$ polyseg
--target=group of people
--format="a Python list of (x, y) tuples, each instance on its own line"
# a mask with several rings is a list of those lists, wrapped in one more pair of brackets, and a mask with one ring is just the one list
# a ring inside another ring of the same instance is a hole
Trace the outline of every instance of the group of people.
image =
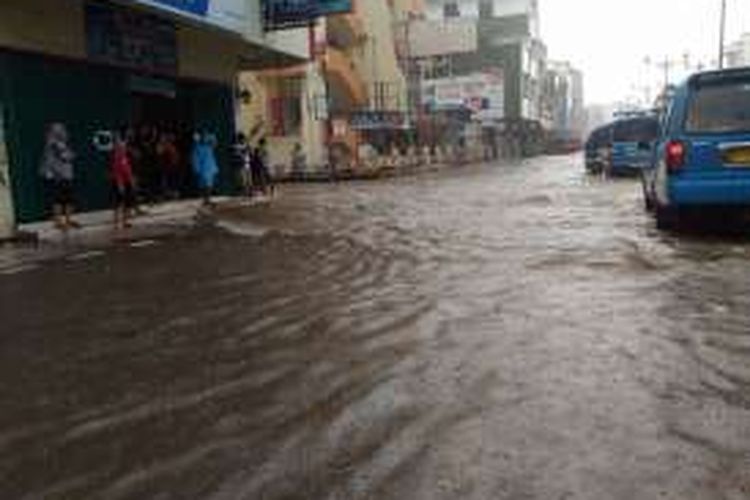
[(235, 138), (235, 142), (233, 146), (232, 155), (234, 168), (238, 175), (245, 195), (252, 198), (256, 193), (260, 193), (264, 195), (273, 194), (275, 189), (271, 177), (268, 166), (268, 155), (266, 139), (262, 137), (258, 142), (257, 147), (253, 147), (249, 142), (246, 135), (242, 133), (238, 133)]
[[(175, 140), (175, 136), (171, 134), (158, 134), (146, 128), (145, 133), (138, 136), (134, 135), (130, 129), (123, 129), (115, 134), (110, 159), (110, 176), (112, 183), (115, 229), (124, 229), (131, 226), (130, 219), (134, 214), (142, 211), (140, 205), (143, 201), (151, 205), (165, 197), (175, 198), (180, 196), (185, 185), (180, 153)], [(216, 136), (209, 132), (196, 132), (193, 137), (192, 151), (190, 155), (190, 166), (205, 206), (212, 206), (211, 198), (219, 171), (215, 153), (217, 142)]]
[[(111, 182), (115, 229), (124, 229), (131, 226), (130, 220), (134, 215), (144, 212), (143, 204), (152, 205), (161, 200), (177, 198), (197, 188), (206, 207), (213, 206), (211, 199), (219, 172), (216, 156), (217, 137), (211, 132), (196, 132), (189, 141), (179, 141), (175, 133), (144, 125), (138, 131), (125, 127), (111, 134), (111, 142), (97, 148), (108, 155), (109, 178)], [(39, 170), (45, 187), (45, 198), (51, 207), (54, 225), (62, 230), (80, 227), (73, 218), (74, 198), (75, 154), (71, 146), (66, 128), (62, 123), (54, 123), (48, 126)], [(232, 156), (240, 174), (244, 194), (252, 197), (257, 191), (266, 194), (273, 193), (273, 187), (267, 165), (266, 139), (260, 139), (257, 147), (252, 147), (243, 134), (239, 134), (232, 148)]]

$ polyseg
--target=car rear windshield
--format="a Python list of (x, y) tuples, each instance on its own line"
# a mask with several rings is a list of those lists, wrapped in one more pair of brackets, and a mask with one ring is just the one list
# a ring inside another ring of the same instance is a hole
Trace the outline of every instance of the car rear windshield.
[(689, 106), (686, 124), (686, 131), (690, 133), (717, 133), (750, 132), (750, 80), (741, 82), (732, 82), (718, 83), (697, 87), (693, 91)]
[(656, 139), (658, 132), (658, 123), (657, 119), (646, 118), (624, 121), (616, 124), (613, 136), (615, 142), (650, 142)]

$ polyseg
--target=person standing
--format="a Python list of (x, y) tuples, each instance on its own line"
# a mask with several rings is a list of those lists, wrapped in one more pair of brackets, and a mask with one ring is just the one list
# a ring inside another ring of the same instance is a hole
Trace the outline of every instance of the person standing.
[(69, 145), (67, 129), (62, 123), (56, 122), (49, 125), (40, 167), (40, 174), (44, 182), (47, 202), (52, 205), (53, 220), (56, 227), (62, 230), (81, 227), (79, 223), (72, 219), (72, 215), (74, 208), (74, 166), (73, 162), (75, 155)]
[(218, 166), (216, 162), (214, 151), (216, 140), (212, 134), (206, 133), (200, 134), (196, 133), (192, 154), (192, 165), (203, 200), (204, 206), (212, 206), (211, 196), (213, 191), (216, 177), (218, 173)]
[(135, 204), (135, 181), (131, 162), (129, 156), (126, 138), (128, 134), (124, 131), (116, 136), (112, 154), (110, 169), (113, 191), (114, 213), (114, 225), (116, 230), (119, 230), (131, 227), (129, 220), (130, 216)]
[(268, 169), (268, 160), (267, 143), (265, 138), (261, 138), (252, 155), (251, 162), (252, 177), (254, 186), (257, 186), (261, 192), (265, 195), (274, 193), (274, 189), (270, 173)]
[(170, 133), (161, 133), (157, 147), (157, 153), (161, 170), (163, 191), (169, 198), (179, 198), (180, 192), (181, 175), (180, 170), (180, 158), (175, 141), (175, 137)]
[(161, 185), (161, 175), (157, 150), (158, 133), (155, 127), (149, 125), (142, 128), (142, 132), (140, 148), (141, 153), (142, 185), (144, 191), (145, 201), (151, 206), (155, 205), (160, 197)]
[(238, 133), (235, 139), (235, 142), (232, 147), (232, 158), (233, 170), (236, 174), (241, 184), (244, 194), (249, 197), (252, 197), (252, 190), (253, 188), (251, 166), (252, 154), (250, 146), (248, 145), (246, 136), (242, 133)]
[(298, 141), (294, 146), (291, 156), (291, 168), (292, 174), (294, 178), (302, 178), (306, 169), (306, 161), (304, 152), (301, 144)]

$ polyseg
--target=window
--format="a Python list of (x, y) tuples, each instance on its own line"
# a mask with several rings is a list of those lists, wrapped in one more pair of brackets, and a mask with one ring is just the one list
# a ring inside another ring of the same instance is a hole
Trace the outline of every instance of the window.
[(297, 78), (290, 78), (280, 80), (275, 91), (275, 95), (269, 100), (271, 129), (273, 136), (282, 136), (295, 135), (299, 134), (302, 122), (302, 112), (301, 103), (302, 87), (301, 80)]
[(643, 119), (628, 120), (620, 122), (615, 125), (614, 136), (614, 141), (619, 142), (651, 142), (656, 139), (658, 132), (658, 120), (655, 118), (641, 118)]
[(711, 84), (694, 88), (689, 103), (686, 130), (691, 133), (705, 133), (750, 132), (750, 82), (745, 81), (741, 82), (732, 81)]
[(449, 18), (460, 17), (460, 11), (459, 6), (457, 2), (449, 2), (444, 4), (443, 13), (445, 18)]
[(479, 5), (479, 15), (480, 19), (492, 18), (494, 14), (494, 4), (493, 0), (482, 0)]

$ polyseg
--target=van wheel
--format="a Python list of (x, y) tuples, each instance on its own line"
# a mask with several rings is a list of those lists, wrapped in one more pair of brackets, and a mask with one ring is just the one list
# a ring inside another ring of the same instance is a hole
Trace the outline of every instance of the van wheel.
[(641, 181), (644, 207), (647, 212), (653, 212), (655, 208), (655, 203), (653, 198), (651, 194), (644, 174), (642, 172), (640, 176)]

